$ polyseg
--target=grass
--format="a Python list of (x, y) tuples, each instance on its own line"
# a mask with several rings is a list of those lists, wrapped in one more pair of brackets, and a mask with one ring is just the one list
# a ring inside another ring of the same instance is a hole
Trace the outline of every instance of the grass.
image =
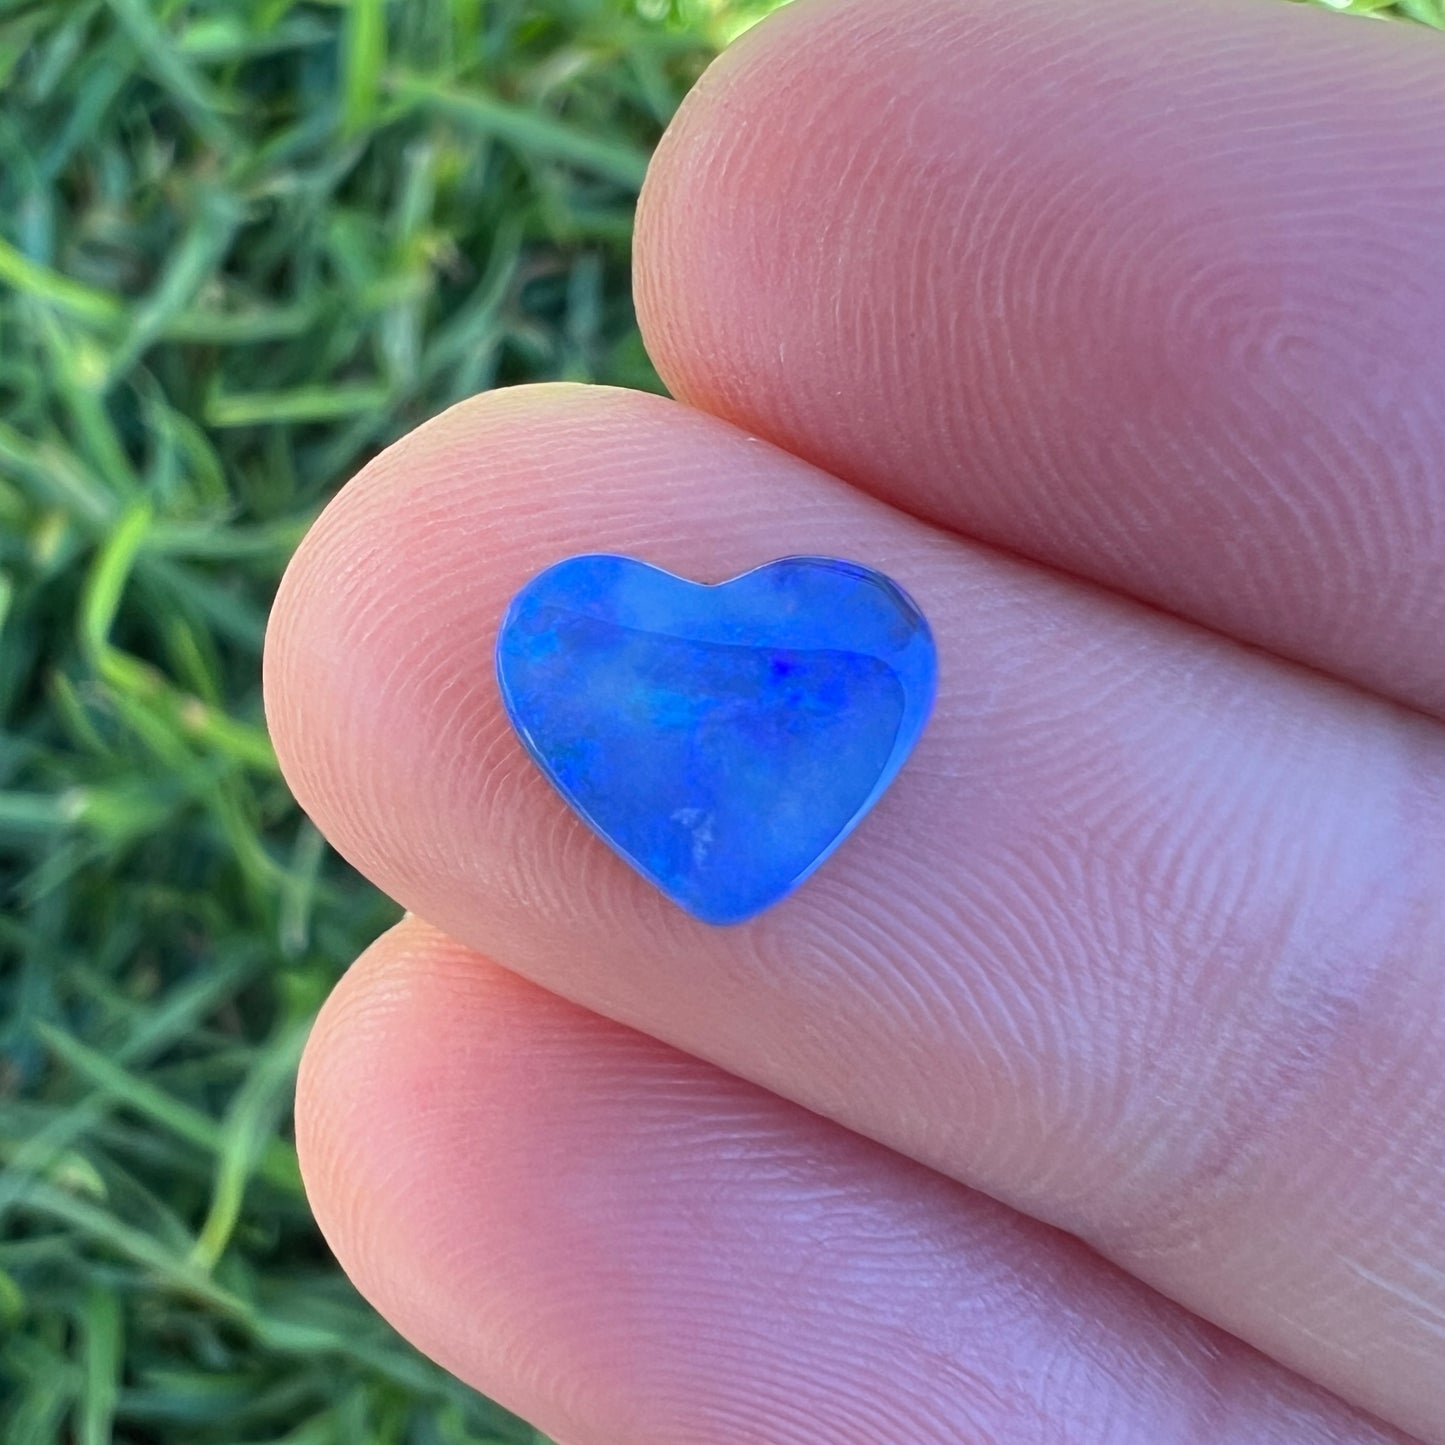
[(740, 10), (576, 0), (361, 0), (349, 5), (260, 0), (60, 0), (0, 6), (0, 833), (5, 902), (0, 941), (0, 1433), (8, 1445), (57, 1442), (527, 1442), (534, 1434), (405, 1349), (340, 1278), (310, 1224), (286, 1127), (295, 1062), (311, 1016), (340, 969), (396, 912), (338, 863), (288, 799), (262, 726), (257, 675), (266, 608), (289, 554), (324, 500), (372, 452), (451, 401), (494, 384), (551, 376), (656, 386), (634, 330), (626, 282), (631, 211), (649, 151), (666, 118)]
[[(287, 1127), (294, 1066), (311, 1017), (341, 968), (396, 912), (336, 860), (285, 793), (261, 721), (257, 665), (269, 598), (290, 552), (325, 499), (368, 456), (423, 418), (475, 390), (529, 378), (572, 378), (656, 387), (632, 321), (627, 272), (632, 207), (651, 144), (710, 52), (769, 3), (765, 0), (0, 0), (0, 923), (0, 1437), (9, 1445), (527, 1442), (541, 1438), (404, 1347), (341, 1279), (309, 1221)], [(1396, 10), (1441, 25), (1439, 0), (1402, 0)]]
[(1411, 20), (1445, 31), (1445, 0), (1301, 0), (1301, 3), (1317, 4), (1329, 9), (1355, 14)]

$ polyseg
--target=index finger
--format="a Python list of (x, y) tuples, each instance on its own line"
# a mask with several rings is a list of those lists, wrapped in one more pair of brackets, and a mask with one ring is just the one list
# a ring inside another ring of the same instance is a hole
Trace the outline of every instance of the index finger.
[(1445, 716), (1445, 289), (1444, 44), (1429, 31), (1252, 0), (1162, 5), (1156, 0), (917, 0), (800, 0), (747, 35), (710, 70), (684, 106), (653, 162), (639, 212), (636, 291), (649, 350), (673, 392), (916, 514), (1090, 579)]

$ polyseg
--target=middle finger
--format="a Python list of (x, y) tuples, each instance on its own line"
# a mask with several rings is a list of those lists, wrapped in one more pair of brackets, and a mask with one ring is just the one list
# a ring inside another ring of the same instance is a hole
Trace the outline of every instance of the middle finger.
[[(267, 659), (271, 721), (288, 779), (329, 837), (374, 880), (431, 923), (561, 994), (742, 1074), (1078, 1235), (1183, 1302), (1407, 1429), (1440, 1440), (1435, 1362), (1445, 1304), (1444, 1146), (1428, 1122), (1445, 1093), (1438, 973), (1445, 869), (1445, 729), (1427, 719), (1116, 597), (931, 530), (724, 424), (652, 396), (546, 387), (493, 395), (455, 410), (394, 447), (334, 503), (299, 553), (280, 595)], [(505, 602), (529, 575), (568, 551), (627, 550), (683, 574), (714, 581), (782, 553), (829, 552), (884, 567), (922, 603), (941, 645), (938, 711), (911, 764), (859, 833), (796, 896), (747, 926), (712, 930), (662, 902), (567, 814), (509, 733), (491, 677), (490, 650)]]

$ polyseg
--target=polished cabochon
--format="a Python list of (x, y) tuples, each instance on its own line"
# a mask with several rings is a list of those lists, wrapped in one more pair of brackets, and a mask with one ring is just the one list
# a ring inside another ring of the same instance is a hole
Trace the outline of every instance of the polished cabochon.
[(506, 711), (530, 755), (563, 798), (606, 843), (674, 902), (708, 924), (743, 922), (786, 896), (816, 869), (856, 826), (896, 776), (926, 724), (936, 691), (936, 651), (927, 620), (902, 588), (880, 573), (853, 561), (813, 556), (784, 557), (717, 584), (693, 582), (624, 555), (592, 554), (569, 557), (540, 572), (517, 593), (505, 613), (496, 644), (496, 673)]

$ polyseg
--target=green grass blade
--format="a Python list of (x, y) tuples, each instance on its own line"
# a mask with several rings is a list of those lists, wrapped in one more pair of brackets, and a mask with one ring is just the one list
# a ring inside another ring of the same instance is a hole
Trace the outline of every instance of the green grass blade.
[(359, 134), (373, 124), (379, 107), (382, 71), (385, 62), (386, 40), (386, 13), (384, 0), (353, 0), (348, 8), (345, 35), (344, 68), (344, 128), (349, 135)]
[(103, 326), (116, 326), (124, 313), (122, 305), (112, 296), (70, 279), (28, 258), (0, 236), (0, 281), (22, 295), (65, 311), (80, 319)]
[[(152, 1083), (50, 1025), (40, 1025), (38, 1031), (46, 1044), (69, 1068), (107, 1096), (170, 1133), (219, 1160), (238, 1149), (233, 1137), (215, 1120), (199, 1110), (183, 1104)], [(256, 1165), (258, 1175), (272, 1186), (293, 1194), (300, 1191), (300, 1178), (293, 1149), (276, 1138), (262, 1143)], [(269, 1072), (263, 1076), (266, 1087), (275, 1088), (275, 1077)], [(255, 1142), (247, 1134), (242, 1141), (249, 1147)], [(248, 1128), (256, 1110), (244, 1119)], [(263, 1104), (274, 1096), (262, 1093)]]
[(137, 502), (125, 512), (98, 555), (91, 571), (80, 618), (81, 643), (97, 668), (103, 671), (112, 652), (109, 637), (132, 571), (153, 523), (152, 509), (146, 502)]
[(339, 383), (324, 387), (306, 387), (284, 392), (262, 392), (214, 396), (206, 406), (205, 419), (210, 426), (222, 428), (291, 425), (332, 421), (360, 414), (372, 414), (384, 411), (388, 400), (386, 388), (371, 384)]
[(83, 1238), (110, 1253), (142, 1267), (164, 1287), (212, 1307), (227, 1319), (250, 1324), (254, 1317), (252, 1309), (236, 1294), (216, 1284), (206, 1273), (183, 1259), (178, 1259), (146, 1231), (124, 1223), (101, 1206), (85, 1201), (49, 1183), (36, 1182), (24, 1193), (23, 1206), (29, 1213), (70, 1226)]
[(106, 0), (106, 4), (134, 43), (142, 64), (171, 95), (196, 130), (209, 144), (218, 148), (226, 147), (234, 141), (231, 132), (221, 115), (224, 105), (223, 97), (201, 79), (168, 31), (158, 21), (153, 10), (142, 0)]
[(200, 1268), (212, 1271), (229, 1243), (240, 1215), (246, 1185), (253, 1171), (275, 1152), (274, 1129), (289, 1101), (302, 1048), (310, 1029), (308, 1024), (288, 1029), (260, 1056), (257, 1065), (237, 1093), (218, 1137), (219, 1165), (211, 1207), (190, 1258)]
[(138, 303), (128, 320), (123, 340), (108, 358), (101, 389), (112, 387), (196, 298), (230, 248), (243, 216), (237, 201), (219, 189), (208, 187), (202, 195), (195, 222), (177, 247), (153, 292)]
[(590, 134), (545, 113), (505, 101), (474, 86), (463, 91), (412, 76), (395, 82), (394, 91), (402, 105), (445, 117), (482, 136), (504, 142), (523, 155), (564, 162), (613, 181), (631, 190), (639, 187), (646, 172), (648, 153), (639, 146)]
[(113, 1291), (97, 1285), (89, 1293), (81, 1323), (85, 1384), (80, 1399), (79, 1445), (111, 1445), (124, 1356), (123, 1321), (119, 1300)]

